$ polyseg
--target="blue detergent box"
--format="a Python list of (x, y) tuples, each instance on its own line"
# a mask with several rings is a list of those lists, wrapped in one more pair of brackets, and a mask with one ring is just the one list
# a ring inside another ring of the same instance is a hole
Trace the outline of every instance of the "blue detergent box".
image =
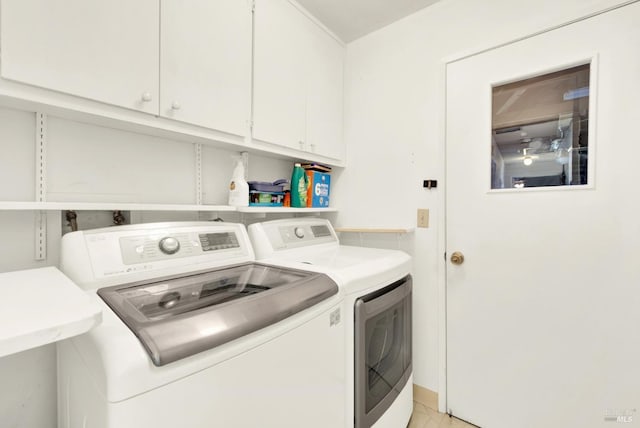
[(305, 170), (309, 181), (309, 185), (307, 193), (307, 207), (325, 208), (329, 207), (330, 191), (330, 174), (312, 170)]

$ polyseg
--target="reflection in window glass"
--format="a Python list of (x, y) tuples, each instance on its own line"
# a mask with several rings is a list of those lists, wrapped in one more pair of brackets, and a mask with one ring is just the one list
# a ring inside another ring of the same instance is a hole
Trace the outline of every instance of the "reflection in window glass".
[(491, 176), (493, 189), (553, 186), (580, 185), (587, 184), (589, 102), (589, 64), (494, 87), (492, 93), (492, 147)]

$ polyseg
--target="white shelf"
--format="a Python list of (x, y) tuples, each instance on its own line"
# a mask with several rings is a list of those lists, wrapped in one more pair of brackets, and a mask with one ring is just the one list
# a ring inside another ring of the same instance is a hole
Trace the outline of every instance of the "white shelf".
[(70, 210), (85, 211), (89, 210), (94, 211), (106, 210), (137, 211), (236, 211), (236, 207), (224, 205), (199, 205), (177, 204), (157, 204), (135, 203), (122, 203), (114, 202), (110, 203), (66, 202), (48, 202), (11, 201), (7, 202), (0, 202), (0, 210), (39, 210), (43, 211), (52, 210)]
[(102, 319), (102, 309), (96, 302), (92, 301), (86, 293), (57, 269), (53, 267), (9, 272), (0, 274), (0, 290), (7, 298), (0, 300), (0, 357), (23, 351), (84, 333), (99, 324)]
[(335, 230), (336, 232), (351, 233), (381, 233), (404, 234), (413, 233), (415, 228), (393, 228), (371, 227), (336, 227)]
[(20, 201), (0, 201), (0, 210), (29, 211), (29, 210), (44, 211), (72, 210), (79, 211), (111, 211), (115, 210), (126, 211), (184, 211), (217, 212), (231, 212), (235, 211), (243, 213), (310, 213), (337, 212), (336, 208), (302, 208), (280, 207), (264, 207), (260, 206), (238, 207), (223, 205), (165, 204), (128, 203), (108, 202), (42, 202)]
[(237, 207), (236, 210), (242, 213), (310, 213), (333, 212), (337, 212), (337, 209), (331, 208), (303, 208), (281, 207), (272, 207), (252, 206), (247, 207)]

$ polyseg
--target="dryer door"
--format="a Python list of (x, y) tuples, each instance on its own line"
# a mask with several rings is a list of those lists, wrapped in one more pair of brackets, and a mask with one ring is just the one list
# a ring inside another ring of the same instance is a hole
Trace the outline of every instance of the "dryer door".
[(355, 428), (371, 427), (391, 405), (402, 390), (412, 372), (411, 311), (411, 298), (412, 280), (410, 275), (399, 281), (356, 300), (355, 307)]

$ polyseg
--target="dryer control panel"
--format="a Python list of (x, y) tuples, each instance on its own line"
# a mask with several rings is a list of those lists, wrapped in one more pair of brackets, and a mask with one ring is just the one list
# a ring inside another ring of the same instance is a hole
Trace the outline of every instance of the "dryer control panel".
[(327, 242), (327, 238), (331, 241), (333, 241), (333, 236), (328, 225), (324, 224), (299, 224), (295, 225), (283, 225), (278, 227), (281, 237), (284, 243), (288, 243), (305, 242), (309, 243), (314, 242)]
[(315, 218), (313, 219), (299, 218), (301, 219), (289, 219), (277, 220), (253, 224), (248, 227), (250, 237), (257, 257), (262, 258), (267, 257), (278, 251), (321, 245), (331, 245), (338, 246), (339, 242), (338, 238), (333, 228), (328, 220)]

